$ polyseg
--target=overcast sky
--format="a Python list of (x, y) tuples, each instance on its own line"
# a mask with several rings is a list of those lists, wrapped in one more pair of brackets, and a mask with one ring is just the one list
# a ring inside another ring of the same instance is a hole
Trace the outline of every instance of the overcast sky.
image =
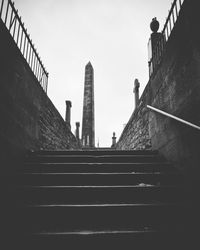
[(140, 92), (141, 94), (148, 81), (148, 61), (147, 44), (151, 33), (149, 25), (153, 17), (157, 17), (160, 23), (160, 31), (162, 29), (170, 8), (172, 0), (33, 0), (15, 0), (15, 4), (30, 35), (49, 74), (49, 78), (48, 95), (62, 116), (65, 117), (65, 100), (72, 100), (72, 115), (71, 119), (72, 133), (75, 129), (75, 122), (79, 121), (82, 125), (83, 92), (84, 86), (84, 74), (85, 66), (90, 60), (94, 69), (95, 105), (95, 123), (96, 145), (99, 139), (100, 147), (105, 146), (111, 146), (112, 133), (115, 132), (118, 139), (124, 126), (128, 121), (134, 109), (133, 83), (135, 78), (138, 78), (141, 85)]

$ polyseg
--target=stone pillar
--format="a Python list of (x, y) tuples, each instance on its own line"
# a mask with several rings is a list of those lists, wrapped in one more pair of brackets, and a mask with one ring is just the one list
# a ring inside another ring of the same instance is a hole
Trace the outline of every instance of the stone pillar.
[(66, 110), (65, 121), (69, 127), (71, 131), (71, 109), (72, 105), (71, 101), (67, 100), (66, 103)]
[(78, 143), (80, 138), (79, 137), (79, 131), (80, 123), (78, 122), (76, 122), (76, 133), (75, 131), (76, 135), (75, 134), (76, 138), (78, 141)]
[(139, 79), (135, 79), (134, 83), (134, 87), (133, 91), (135, 98), (135, 110), (137, 108), (139, 100), (139, 90), (140, 84), (138, 80)]
[[(150, 26), (152, 32), (148, 43), (148, 56), (149, 74), (149, 78), (153, 73), (154, 71), (156, 66), (155, 53), (158, 42), (159, 42), (159, 40), (163, 47), (164, 46), (165, 40), (165, 36), (160, 32), (158, 32), (159, 27), (159, 23), (156, 18), (155, 16), (151, 21)], [(161, 48), (161, 45), (160, 46)]]
[(112, 148), (116, 146), (116, 139), (115, 132), (113, 132), (112, 143), (112, 147), (111, 145)]

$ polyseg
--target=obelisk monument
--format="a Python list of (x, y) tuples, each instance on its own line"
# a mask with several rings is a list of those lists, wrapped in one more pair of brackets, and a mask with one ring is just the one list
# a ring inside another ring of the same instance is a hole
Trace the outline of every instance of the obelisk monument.
[(94, 71), (91, 63), (89, 62), (85, 67), (85, 73), (84, 92), (83, 108), (82, 127), (82, 146), (86, 148), (94, 148), (95, 146), (95, 132), (94, 113)]

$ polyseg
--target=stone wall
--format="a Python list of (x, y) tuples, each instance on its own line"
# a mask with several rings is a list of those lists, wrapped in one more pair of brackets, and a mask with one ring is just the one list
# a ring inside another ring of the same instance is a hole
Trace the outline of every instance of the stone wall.
[[(146, 138), (139, 136), (140, 133), (144, 134), (144, 131), (146, 131), (147, 138), (151, 140), (152, 149), (159, 150), (168, 160), (172, 161), (179, 167), (187, 171), (193, 169), (197, 170), (200, 159), (200, 132), (197, 130), (172, 119), (151, 111), (145, 111), (141, 112), (141, 106), (146, 107), (147, 104), (179, 117), (200, 126), (200, 114), (199, 110), (200, 104), (200, 34), (199, 29), (200, 17), (198, 11), (198, 4), (196, 0), (185, 1), (177, 22), (167, 43), (166, 49), (160, 65), (157, 71), (150, 79), (141, 98), (138, 109), (133, 114), (122, 134), (117, 145), (117, 149), (135, 149), (140, 148), (138, 141), (138, 137), (146, 145)], [(139, 126), (136, 124), (145, 124), (145, 126)]]
[(117, 145), (117, 149), (121, 149), (124, 150), (128, 149), (137, 150), (150, 149), (151, 147), (151, 142), (149, 134), (149, 111), (146, 107), (146, 105), (148, 97), (148, 88), (146, 88), (141, 98), (140, 99), (137, 109), (135, 109), (121, 136), (118, 141)]
[(61, 116), (38, 82), (9, 33), (0, 19), (0, 103), (0, 116), (1, 120), (0, 129), (0, 156), (6, 158), (6, 154), (10, 158), (14, 156), (22, 155), (27, 150), (49, 149), (53, 150), (73, 148), (77, 148), (77, 142), (74, 136), (69, 129)]
[(40, 109), (39, 122), (40, 132), (39, 137), (40, 147), (41, 149), (50, 150), (59, 150), (74, 149), (78, 148), (78, 144), (76, 139), (75, 137), (71, 132), (68, 125), (63, 119), (49, 98), (46, 98), (46, 100), (41, 110)]

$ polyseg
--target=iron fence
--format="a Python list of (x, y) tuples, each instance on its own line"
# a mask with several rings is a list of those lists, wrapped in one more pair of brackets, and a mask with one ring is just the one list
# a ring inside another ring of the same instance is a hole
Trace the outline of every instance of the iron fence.
[(31, 69), (33, 73), (44, 90), (47, 94), (48, 80), (48, 74), (33, 44), (29, 34), (27, 33), (27, 29), (25, 29), (24, 24), (21, 19), (21, 18), (18, 14), (18, 10), (15, 9), (14, 3), (10, 0), (0, 0), (0, 17), (4, 23), (14, 40), (20, 51)]
[(160, 38), (157, 43), (154, 50), (153, 51), (151, 60), (149, 62), (149, 75), (151, 76), (157, 67), (160, 63), (165, 49), (166, 42), (167, 42), (176, 23), (180, 13), (181, 8), (183, 4), (184, 0), (174, 0), (173, 2), (167, 18), (162, 31), (161, 34)]

